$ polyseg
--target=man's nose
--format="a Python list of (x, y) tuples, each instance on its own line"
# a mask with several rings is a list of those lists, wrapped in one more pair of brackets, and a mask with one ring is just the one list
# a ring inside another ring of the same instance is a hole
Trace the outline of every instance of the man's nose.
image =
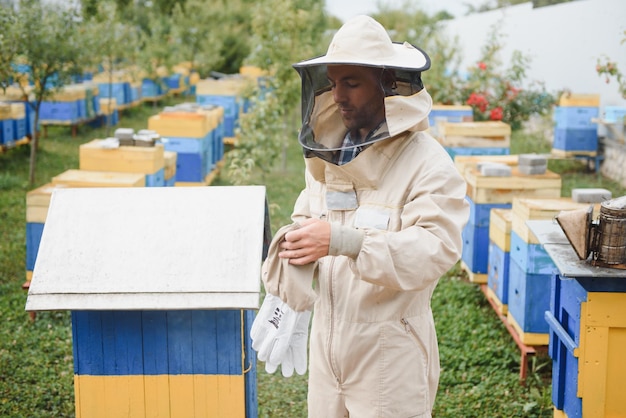
[(341, 103), (346, 101), (346, 97), (345, 90), (339, 86), (335, 86), (332, 91), (333, 95), (333, 98), (336, 103)]

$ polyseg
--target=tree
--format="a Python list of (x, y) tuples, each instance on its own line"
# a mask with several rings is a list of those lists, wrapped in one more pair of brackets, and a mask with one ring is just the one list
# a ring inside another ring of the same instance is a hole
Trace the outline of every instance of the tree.
[(17, 57), (19, 44), (19, 34), (17, 30), (17, 16), (14, 10), (8, 6), (0, 6), (0, 27), (4, 28), (0, 34), (0, 89), (5, 90), (10, 84), (14, 75), (14, 69), (12, 65)]
[(228, 14), (226, 9), (218, 7), (212, 7), (202, 0), (188, 0), (183, 4), (176, 4), (172, 12), (173, 27), (172, 31), (176, 53), (180, 60), (189, 62), (192, 69), (197, 67), (199, 63), (210, 68), (216, 68), (222, 61), (219, 53), (221, 45), (219, 42), (221, 29), (225, 27), (225, 19)]
[[(34, 84), (32, 90), (35, 127), (39, 124), (39, 111), (42, 101), (67, 84), (71, 83), (71, 76), (76, 74), (80, 69), (80, 58), (85, 56), (84, 46), (81, 42), (79, 29), (80, 25), (80, 17), (76, 10), (33, 0), (22, 0), (19, 5), (16, 28), (20, 41), (18, 48), (19, 55), (30, 68), (30, 76)], [(29, 177), (30, 185), (34, 184), (35, 178), (36, 159), (39, 139), (35, 128), (31, 143)]]
[(294, 140), (295, 136), (294, 124), (289, 122), (289, 117), (294, 114), (300, 102), (300, 80), (292, 64), (320, 53), (328, 45), (320, 42), (324, 35), (326, 24), (322, 2), (314, 0), (295, 1), (289, 0), (268, 0), (256, 5), (253, 11), (253, 43), (256, 47), (248, 62), (265, 70), (270, 74), (268, 91), (264, 100), (253, 106), (253, 110), (242, 119), (240, 129), (237, 133), (238, 145), (236, 149), (229, 153), (228, 175), (239, 184), (248, 181), (254, 167), (266, 173), (284, 149), (288, 140)]
[[(82, 35), (83, 42), (93, 54), (87, 62), (95, 66), (102, 64), (108, 75), (108, 85), (109, 91), (107, 97), (112, 97), (113, 76), (118, 67), (128, 67), (130, 59), (133, 55), (137, 44), (137, 28), (119, 19), (116, 3), (108, 1), (98, 3), (96, 12), (91, 15), (83, 26)], [(110, 129), (109, 118), (107, 118), (107, 135), (110, 135)], [(112, 114), (109, 107), (107, 114)]]

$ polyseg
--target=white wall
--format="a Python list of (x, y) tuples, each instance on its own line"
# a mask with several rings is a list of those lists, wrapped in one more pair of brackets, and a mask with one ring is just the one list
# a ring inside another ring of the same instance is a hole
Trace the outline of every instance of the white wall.
[(445, 23), (444, 31), (450, 39), (457, 35), (463, 60), (459, 69), (464, 70), (476, 64), (493, 25), (502, 21), (500, 33), (504, 35), (501, 41), (505, 44), (500, 54), (505, 69), (513, 51), (518, 50), (531, 59), (530, 67), (527, 72), (527, 81), (543, 81), (548, 91), (555, 94), (557, 90), (568, 89), (574, 93), (601, 94), (601, 107), (608, 105), (626, 106), (626, 100), (620, 96), (615, 78), (608, 84), (596, 72), (597, 59), (606, 56), (616, 62), (621, 73), (626, 77), (626, 42), (622, 44), (626, 27), (626, 0), (580, 0), (568, 3), (534, 9), (530, 3), (458, 18)]

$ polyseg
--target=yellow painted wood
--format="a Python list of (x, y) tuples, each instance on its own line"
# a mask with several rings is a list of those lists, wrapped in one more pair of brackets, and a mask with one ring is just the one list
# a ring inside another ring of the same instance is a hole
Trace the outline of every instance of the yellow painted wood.
[(169, 376), (157, 375), (143, 375), (144, 382), (145, 398), (145, 406), (146, 416), (155, 418), (170, 417), (170, 395), (169, 391), (170, 385)]
[(131, 376), (126, 375), (122, 376), (109, 376), (103, 377), (106, 403), (100, 407), (106, 406), (107, 411), (106, 414), (107, 418), (124, 417), (140, 418), (145, 416), (145, 408), (144, 385), (143, 376)]
[(76, 414), (77, 418), (140, 418), (145, 417), (162, 418), (192, 417), (196, 418), (245, 417), (245, 380), (243, 375), (168, 375), (146, 376), (142, 375), (120, 376), (103, 376), (75, 375), (74, 380)]
[(439, 131), (437, 135), (437, 138), (442, 145), (446, 147), (458, 147), (481, 148), (510, 148), (510, 136), (500, 137), (491, 137), (467, 136), (443, 134)]
[(564, 93), (559, 99), (559, 106), (566, 107), (600, 107), (600, 94), (580, 94)]
[(109, 115), (114, 113), (114, 110), (118, 109), (117, 108), (117, 102), (115, 98), (100, 98), (99, 100), (100, 114), (105, 115)]
[(464, 261), (461, 261), (461, 267), (468, 275), (468, 280), (473, 283), (483, 284), (488, 282), (488, 278), (487, 274), (476, 273), (471, 271), (471, 270)]
[(105, 384), (101, 376), (84, 376), (74, 375), (76, 418), (106, 418), (106, 408), (104, 408), (107, 402), (104, 388)]
[(145, 187), (145, 175), (140, 173), (129, 173), (105, 171), (100, 171), (80, 170), (70, 169), (52, 178), (52, 184), (57, 185), (62, 185), (68, 187)]
[(164, 179), (167, 180), (172, 178), (176, 173), (176, 169), (177, 153), (172, 151), (164, 151)]
[(141, 173), (147, 175), (154, 174), (159, 170), (164, 168), (164, 149), (162, 145), (158, 144), (153, 147), (145, 147), (123, 146), (113, 149), (106, 149), (101, 146), (102, 140), (96, 139), (79, 146), (79, 167), (81, 170), (98, 171), (108, 171), (130, 173)]
[(579, 352), (579, 382), (577, 390), (578, 394), (583, 400), (583, 416), (594, 416), (613, 417), (626, 416), (626, 400), (623, 395), (623, 389), (626, 384), (626, 363), (623, 358), (626, 347), (626, 293), (600, 292), (589, 292), (586, 302), (581, 303), (581, 322)]
[(64, 186), (48, 183), (30, 191), (26, 195), (26, 221), (36, 223), (45, 223), (52, 193), (57, 188), (65, 187)]
[(474, 122), (462, 122), (458, 123), (448, 122), (443, 122), (438, 125), (439, 134), (443, 136), (459, 136), (483, 138), (490, 138), (503, 140), (510, 136), (511, 132), (511, 126), (501, 121), (476, 121)]
[(556, 418), (568, 418), (567, 414), (563, 411), (558, 409), (555, 407), (554, 408), (554, 412), (553, 417)]
[(234, 96), (238, 96), (242, 91), (250, 82), (250, 80), (246, 78), (231, 78), (227, 79), (205, 79), (199, 80), (196, 86), (196, 95), (213, 95)]
[(479, 163), (489, 162), (505, 164), (511, 166), (517, 166), (519, 158), (518, 155), (458, 155), (454, 157), (454, 162), (457, 169), (462, 175), (467, 167), (472, 167), (476, 168)]
[(549, 341), (549, 334), (545, 333), (534, 333), (524, 332), (509, 311), (507, 314), (507, 320), (512, 327), (514, 328), (520, 339), (522, 343), (529, 346), (548, 345)]
[(501, 249), (506, 252), (510, 252), (510, 237), (512, 221), (512, 209), (507, 209), (496, 208), (490, 210), (489, 236), (490, 240)]
[(548, 170), (544, 174), (532, 175), (525, 175), (520, 173), (516, 166), (512, 168), (512, 175), (506, 177), (484, 176), (476, 168), (471, 166), (466, 168), (464, 175), (467, 185), (467, 195), (476, 203), (511, 203), (515, 197), (532, 198), (557, 198), (561, 196), (561, 179), (559, 175)]
[(502, 302), (491, 288), (487, 287), (486, 292), (487, 297), (491, 300), (493, 301), (497, 308), (497, 312), (501, 314), (506, 315), (508, 312), (508, 305), (503, 303)]
[(160, 114), (151, 116), (148, 120), (148, 129), (153, 130), (158, 133), (163, 137), (171, 136), (172, 137), (197, 138), (203, 138), (211, 131), (211, 126), (208, 116), (198, 113), (187, 113), (186, 117), (182, 117), (181, 112), (173, 112), (172, 116), (162, 112)]
[(5, 120), (12, 119), (11, 110), (11, 105), (8, 103), (0, 103), (0, 120)]
[(556, 156), (554, 157), (564, 158), (578, 156), (582, 155), (589, 156), (595, 156), (597, 155), (597, 151), (593, 151), (581, 150), (577, 151), (567, 150), (563, 150), (555, 148), (551, 148), (551, 155)]
[(26, 114), (26, 110), (25, 105), (22, 101), (18, 103), (12, 103), (10, 104), (10, 108), (11, 118), (14, 119), (21, 119), (25, 118)]
[[(512, 229), (525, 243), (539, 244), (539, 241), (526, 224), (526, 220), (552, 220), (562, 211), (582, 209), (588, 208), (591, 205), (587, 203), (578, 203), (567, 197), (562, 197), (558, 198), (548, 198), (544, 199), (530, 198), (514, 198), (512, 204), (513, 217), (512, 218)], [(594, 206), (595, 215), (599, 214), (600, 205), (598, 204)]]

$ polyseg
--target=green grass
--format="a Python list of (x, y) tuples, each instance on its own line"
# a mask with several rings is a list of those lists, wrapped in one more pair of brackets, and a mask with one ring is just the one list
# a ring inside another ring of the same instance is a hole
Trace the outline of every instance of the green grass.
[[(0, 417), (74, 417), (73, 368), (70, 319), (68, 312), (46, 312), (38, 314), (33, 323), (24, 309), (26, 294), (21, 287), (25, 280), (25, 197), (28, 190), (28, 170), (29, 146), (23, 146), (0, 156), (0, 317), (3, 323), (0, 338)], [(468, 282), (463, 272), (457, 266), (441, 279), (432, 301), (440, 346), (442, 373), (434, 414), (438, 417), (548, 417), (553, 415), (551, 397), (551, 360), (545, 356), (533, 357), (525, 386), (519, 383), (520, 351), (476, 285)], [(108, 135), (104, 129), (93, 129), (81, 126), (77, 137), (71, 137), (69, 128), (50, 128), (40, 145), (35, 187), (49, 182), (52, 177), (68, 169), (78, 168), (78, 145)], [(306, 417), (307, 375), (285, 379), (280, 374), (268, 375), (260, 363), (258, 370), (259, 413), (260, 417)], [(303, 184), (303, 163), (295, 135), (290, 147), (285, 171), (277, 170), (264, 177), (271, 208), (271, 231), (288, 222), (292, 206)], [(612, 191), (614, 196), (626, 194), (624, 188), (587, 170), (583, 163), (576, 161), (550, 161), (550, 169), (562, 174), (564, 196), (568, 196), (572, 187), (603, 187)], [(513, 153), (532, 152), (549, 152), (549, 146), (539, 135), (528, 135), (515, 132), (511, 148)], [(161, 109), (146, 105), (123, 113), (119, 127), (147, 128), (147, 117)], [(225, 179), (219, 177), (214, 184), (228, 184)]]

